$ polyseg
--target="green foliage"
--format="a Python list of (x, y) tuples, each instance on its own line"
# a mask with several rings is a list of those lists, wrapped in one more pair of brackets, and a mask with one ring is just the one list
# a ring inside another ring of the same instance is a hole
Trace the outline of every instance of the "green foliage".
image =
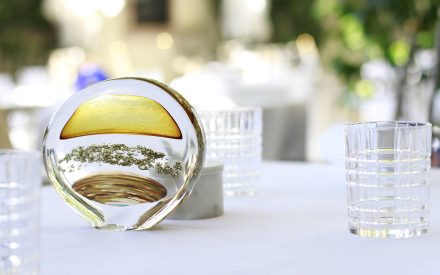
[(55, 47), (55, 33), (54, 29), (45, 18), (41, 15), (41, 0), (0, 0), (0, 71), (5, 71), (13, 73), (21, 66), (32, 65), (45, 64), (50, 50)]
[(432, 48), (434, 44), (434, 32), (437, 15), (439, 0), (315, 0), (311, 1), (285, 0), (272, 1), (272, 14), (276, 17), (280, 11), (283, 16), (273, 19), (275, 41), (285, 41), (295, 39), (299, 33), (307, 32), (314, 36), (320, 49), (322, 59), (325, 65), (334, 71), (347, 83), (349, 91), (353, 92), (361, 98), (370, 95), (368, 85), (360, 80), (359, 71), (362, 64), (372, 59), (383, 58), (395, 67), (405, 67), (410, 61), (412, 52), (418, 48)]
[(307, 33), (312, 34), (315, 38), (319, 38), (320, 34), (320, 24), (306, 13), (311, 10), (313, 5), (313, 1), (289, 0), (272, 0), (271, 3), (270, 16), (273, 26), (273, 42), (287, 42), (295, 38), (302, 33)]

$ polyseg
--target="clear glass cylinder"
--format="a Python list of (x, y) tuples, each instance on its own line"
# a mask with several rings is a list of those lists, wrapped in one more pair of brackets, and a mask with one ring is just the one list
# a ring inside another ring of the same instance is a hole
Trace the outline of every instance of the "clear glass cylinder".
[(365, 122), (345, 125), (346, 171), (348, 206), (349, 228), (351, 233), (362, 236), (381, 238), (406, 238), (427, 233), (429, 221), (429, 178), (431, 147), (431, 127), (430, 123), (406, 122)]
[(0, 274), (18, 274), (22, 275), (35, 274), (39, 274), (39, 235), (40, 197), (41, 177), (42, 173), (39, 154), (35, 153), (28, 153), (11, 150), (0, 150)]
[(262, 157), (262, 112), (260, 107), (240, 107), (224, 110), (198, 110), (205, 131), (207, 152), (206, 156), (207, 161), (220, 162), (224, 163), (224, 171), (223, 178), (225, 195), (229, 196), (242, 195), (253, 195), (256, 191), (256, 185), (259, 179), (259, 174)]

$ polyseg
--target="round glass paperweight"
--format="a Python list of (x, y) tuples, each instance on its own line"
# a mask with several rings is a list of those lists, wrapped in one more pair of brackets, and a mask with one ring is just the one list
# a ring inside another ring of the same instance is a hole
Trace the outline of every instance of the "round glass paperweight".
[(151, 228), (165, 218), (191, 191), (199, 176), (204, 163), (205, 153), (205, 138), (200, 121), (194, 110), (182, 96), (168, 86), (154, 80), (135, 78), (122, 78), (99, 82), (76, 93), (64, 103), (51, 119), (45, 133), (43, 143), (43, 159), (48, 176), (59, 194), (71, 207), (96, 228), (115, 230), (139, 230)]

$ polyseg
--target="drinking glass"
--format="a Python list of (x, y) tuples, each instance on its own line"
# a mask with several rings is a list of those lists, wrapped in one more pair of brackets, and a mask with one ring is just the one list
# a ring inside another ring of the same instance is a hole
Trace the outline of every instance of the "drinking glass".
[(0, 274), (11, 275), (18, 275), (38, 274), (39, 270), (39, 257), (38, 253), (39, 241), (39, 215), (40, 195), (41, 177), (42, 173), (39, 154), (33, 153), (10, 150), (0, 150)]
[(381, 238), (406, 238), (427, 233), (429, 221), (429, 179), (431, 144), (431, 124), (415, 122), (365, 122), (345, 125), (346, 171), (348, 206), (349, 228), (351, 233), (362, 236)]
[(259, 179), (259, 172), (261, 164), (262, 154), (262, 115), (261, 108), (257, 107), (239, 107), (223, 110), (198, 110), (205, 131), (207, 152), (206, 157), (207, 161), (220, 162), (224, 163), (224, 171), (223, 175), (224, 181), (224, 192), (226, 196), (247, 195), (253, 195), (256, 191), (256, 185)]

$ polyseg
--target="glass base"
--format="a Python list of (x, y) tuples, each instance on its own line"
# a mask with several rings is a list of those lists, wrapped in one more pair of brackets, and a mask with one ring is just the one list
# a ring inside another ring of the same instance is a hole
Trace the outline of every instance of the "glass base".
[(94, 226), (96, 229), (108, 231), (124, 231), (129, 230), (131, 229), (120, 225), (110, 224), (109, 225), (95, 226)]
[(224, 195), (227, 197), (233, 197), (250, 196), (255, 196), (257, 192), (256, 191), (256, 190), (237, 189), (232, 189), (230, 188), (224, 190)]
[(428, 228), (406, 229), (368, 229), (362, 228), (350, 227), (349, 230), (351, 234), (357, 235), (363, 237), (377, 238), (390, 239), (394, 239), (407, 238), (424, 235), (428, 232)]

